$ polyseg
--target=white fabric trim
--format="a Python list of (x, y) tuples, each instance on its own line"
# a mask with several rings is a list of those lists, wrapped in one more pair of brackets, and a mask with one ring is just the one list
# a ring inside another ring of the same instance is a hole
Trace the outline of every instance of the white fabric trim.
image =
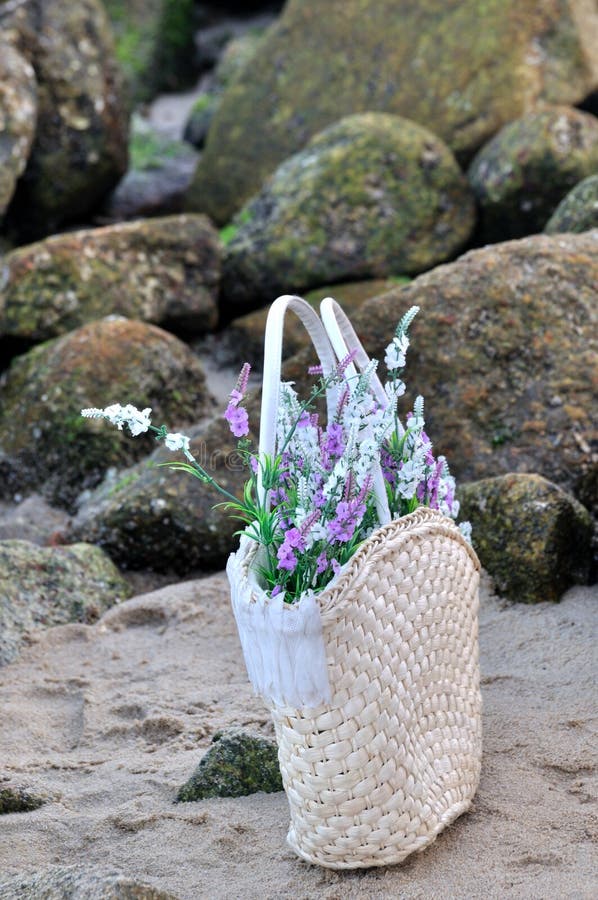
[(269, 702), (297, 708), (314, 707), (330, 702), (331, 694), (319, 606), (314, 596), (308, 594), (295, 604), (287, 604), (281, 597), (269, 598), (259, 585), (251, 566), (256, 556), (257, 544), (250, 538), (243, 534), (238, 552), (230, 555), (226, 568), (231, 590), (231, 600), (249, 678), (256, 692)]

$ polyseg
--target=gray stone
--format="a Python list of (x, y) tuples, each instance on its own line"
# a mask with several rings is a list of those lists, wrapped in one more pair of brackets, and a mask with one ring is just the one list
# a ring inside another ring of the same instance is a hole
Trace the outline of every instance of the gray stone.
[(92, 623), (111, 606), (130, 595), (130, 589), (106, 554), (97, 547), (81, 543), (65, 547), (41, 548), (26, 541), (9, 540), (0, 542), (0, 665), (13, 660), (22, 646), (24, 634), (34, 629), (73, 622)]
[(34, 137), (37, 111), (37, 89), (33, 67), (15, 49), (0, 39), (0, 222), (13, 195), (17, 181), (26, 167)]
[(574, 187), (564, 198), (557, 207), (544, 228), (544, 233), (553, 234), (567, 232), (580, 233), (591, 229), (598, 228), (598, 174), (587, 177)]

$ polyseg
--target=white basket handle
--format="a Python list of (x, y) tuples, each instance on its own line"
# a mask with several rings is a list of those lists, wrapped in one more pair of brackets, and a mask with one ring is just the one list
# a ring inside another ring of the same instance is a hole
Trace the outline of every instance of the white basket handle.
[[(350, 321), (338, 303), (331, 296), (322, 300), (320, 308), (322, 321), (335, 352), (339, 360), (345, 358), (348, 353), (354, 353), (354, 362), (358, 369), (363, 372), (370, 363), (370, 359), (356, 333)], [(391, 519), (386, 488), (379, 460), (372, 467), (373, 488), (379, 519), (382, 525), (390, 523)], [(379, 377), (374, 373), (371, 380), (371, 385), (377, 400), (385, 408), (388, 404), (388, 398)], [(349, 377), (356, 375), (355, 365), (347, 368), (347, 373)], [(403, 433), (402, 425), (398, 422), (399, 434)]]
[[(314, 346), (321, 365), (324, 377), (330, 375), (337, 365), (335, 354), (319, 316), (309, 304), (298, 296), (284, 295), (277, 298), (271, 306), (267, 318), (265, 333), (264, 362), (259, 444), (259, 455), (261, 459), (264, 454), (271, 456), (275, 453), (277, 423), (280, 389), (284, 319), (287, 310), (291, 309), (300, 319), (308, 332)], [(336, 386), (329, 390), (326, 396), (328, 417), (330, 421), (335, 409), (338, 390)], [(264, 493), (261, 468), (258, 472), (258, 496), (261, 502), (267, 501)]]

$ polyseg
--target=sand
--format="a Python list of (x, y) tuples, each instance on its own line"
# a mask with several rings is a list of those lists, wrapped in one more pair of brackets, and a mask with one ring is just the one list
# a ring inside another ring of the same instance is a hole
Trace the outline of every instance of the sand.
[(5, 815), (0, 820), (0, 875), (37, 871), (61, 863), (113, 869), (172, 893), (181, 900), (277, 898), (344, 900), (355, 898), (588, 898), (597, 896), (592, 838), (596, 835), (596, 713), (594, 702), (597, 589), (573, 588), (558, 605), (509, 606), (483, 588), (480, 635), (484, 702), (484, 760), (481, 784), (472, 809), (425, 851), (397, 867), (341, 874), (302, 863), (285, 844), (288, 813), (284, 793), (174, 805), (175, 790), (190, 776), (216, 729), (239, 724), (272, 735), (267, 712), (248, 684), (230, 610), (226, 580), (222, 574), (162, 588), (114, 607), (94, 626), (68, 625), (39, 632), (18, 660), (0, 670), (0, 782), (47, 794), (50, 801), (34, 812)]

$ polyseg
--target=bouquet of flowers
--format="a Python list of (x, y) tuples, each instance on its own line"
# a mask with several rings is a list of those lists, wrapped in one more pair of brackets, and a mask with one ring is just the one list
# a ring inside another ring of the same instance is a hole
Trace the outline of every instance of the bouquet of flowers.
[[(350, 353), (325, 377), (319, 365), (308, 370), (317, 379), (307, 399), (301, 402), (291, 382), (281, 383), (275, 454), (259, 456), (250, 446), (248, 413), (243, 405), (251, 367), (245, 362), (224, 414), (233, 435), (238, 438), (238, 452), (248, 472), (241, 500), (228, 492), (202, 467), (190, 450), (189, 437), (151, 424), (151, 410), (119, 405), (81, 410), (84, 417), (106, 419), (122, 430), (125, 425), (133, 436), (150, 431), (172, 451), (181, 451), (187, 460), (162, 464), (193, 475), (225, 497), (221, 505), (245, 525), (245, 534), (260, 546), (258, 573), (268, 594), (292, 605), (308, 592), (316, 594), (326, 587), (380, 523), (372, 490), (374, 465), (380, 462), (392, 520), (407, 515), (421, 506), (433, 508), (455, 519), (460, 508), (455, 496), (455, 483), (444, 456), (436, 457), (425, 429), (423, 397), (418, 396), (403, 426), (397, 413), (398, 401), (406, 390), (402, 377), (409, 345), (408, 329), (420, 308), (413, 305), (401, 319), (383, 357), (388, 374), (384, 389), (386, 403), (381, 403), (371, 385), (379, 364), (373, 359), (362, 373), (354, 367), (355, 352)], [(336, 401), (326, 423), (321, 423), (316, 406), (321, 397), (332, 393)], [(460, 524), (461, 532), (469, 538), (470, 524)]]

